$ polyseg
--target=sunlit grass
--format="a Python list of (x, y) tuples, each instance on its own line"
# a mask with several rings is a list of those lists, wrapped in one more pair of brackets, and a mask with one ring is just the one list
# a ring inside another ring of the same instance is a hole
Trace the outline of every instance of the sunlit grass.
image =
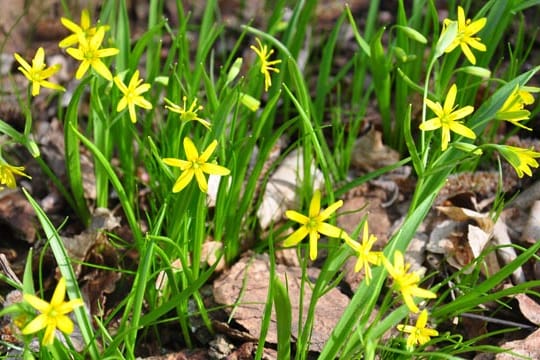
[[(248, 238), (256, 250), (271, 254), (269, 289), (256, 358), (261, 358), (272, 307), (276, 308), (279, 359), (307, 359), (318, 299), (339, 283), (346, 259), (357, 256), (356, 271), (365, 271), (366, 275), (320, 353), (320, 359), (411, 356), (421, 353), (427, 358), (449, 358), (475, 346), (475, 341), (457, 342), (455, 334), (436, 330), (438, 325), (490, 301), (539, 285), (534, 281), (496, 292), (491, 290), (534, 255), (540, 244), (521, 251), (518, 258), (485, 281), (449, 300), (447, 281), (424, 284), (420, 273), (412, 272), (403, 255), (449, 176), (465, 168), (474, 169), (488, 150), (498, 152), (513, 167), (519, 177), (531, 176), (540, 152), (499, 144), (494, 135), (501, 123), (527, 132), (537, 88), (527, 85), (540, 67), (523, 72), (519, 66), (502, 74), (492, 69), (501, 56), (523, 65), (525, 33), (521, 32), (511, 56), (502, 35), (524, 8), (510, 2), (491, 0), (480, 6), (470, 0), (449, 9), (448, 18), (440, 22), (440, 14), (432, 1), (416, 1), (409, 9), (399, 0), (395, 24), (377, 24), (378, 1), (371, 2), (364, 29), (358, 28), (356, 17), (347, 6), (328, 33), (320, 60), (308, 57), (307, 66), (300, 60), (312, 50), (307, 39), (317, 1), (298, 2), (286, 17), (286, 1), (278, 1), (268, 15), (268, 29), (245, 24), (234, 33), (219, 23), (217, 0), (208, 0), (201, 20), (192, 18), (178, 2), (176, 27), (166, 20), (162, 1), (149, 1), (148, 31), (132, 38), (126, 1), (106, 1), (94, 22), (84, 10), (79, 21), (63, 17), (62, 22), (73, 34), (58, 44), (79, 63), (72, 80), (76, 86), (63, 113), (67, 185), (58, 180), (41, 157), (38, 144), (32, 139), (32, 114), (27, 109), (25, 130), (21, 133), (0, 119), (0, 132), (27, 149), (60, 189), (79, 221), (88, 226), (94, 209), (119, 206), (130, 234), (120, 240), (124, 251), (137, 254), (135, 268), (116, 270), (132, 274), (132, 288), (105, 318), (95, 318), (82, 308), (62, 307), (61, 315), (73, 311), (84, 342), (82, 351), (51, 336), (49, 325), (45, 334), (34, 325), (20, 337), (25, 356), (52, 359), (60, 357), (134, 359), (145, 335), (158, 335), (162, 321), (174, 324), (184, 347), (196, 346), (189, 318), (197, 313), (210, 333), (214, 332), (201, 290), (217, 272), (201, 260), (204, 242), (210, 238), (222, 244), (218, 255), (230, 265), (239, 257)], [(339, 214), (344, 190), (378, 175), (393, 165), (352, 181), (348, 175), (353, 149), (370, 102), (375, 103), (381, 117), (384, 142), (400, 152), (403, 159), (397, 165), (411, 165), (417, 182), (405, 220), (381, 252), (370, 251), (376, 240), (365, 219), (351, 235), (335, 225), (334, 213)], [(300, 149), (298, 179), (290, 179), (298, 199), (284, 214), (282, 221), (260, 231), (256, 213), (272, 170), (294, 149)], [(288, 286), (275, 275), (275, 249), (295, 246), (304, 272), (302, 282), (312, 287), (311, 299), (301, 292), (299, 301), (310, 305), (306, 316), (293, 320)], [(28, 190), (23, 190), (35, 211), (67, 287), (69, 302), (53, 298), (54, 305), (78, 304), (81, 298), (76, 275), (60, 234)], [(44, 87), (61, 92), (65, 87), (48, 81), (58, 66), (44, 63), (43, 48), (39, 48), (32, 64), (16, 55), (28, 84), (27, 102)], [(83, 148), (93, 156), (97, 196), (93, 204), (85, 198), (80, 155)], [(346, 27), (355, 38), (355, 52), (338, 71), (334, 68), (339, 36)], [(28, 305), (44, 304), (34, 299), (2, 310), (1, 315), (19, 316), (24, 327), (38, 315)], [(15, 176), (25, 175), (23, 167), (1, 162), (0, 183), (13, 189)], [(291, 139), (276, 163), (268, 163), (281, 138)], [(314, 260), (322, 261), (319, 278), (309, 279), (306, 266)], [(29, 265), (21, 291), (36, 295)], [(236, 37), (229, 54), (217, 51), (231, 36)], [(381, 339), (393, 328), (405, 332), (386, 342)], [(72, 330), (64, 317), (56, 324), (67, 336)], [(30, 347), (31, 333), (36, 333), (42, 345), (39, 350)], [(321, 236), (331, 237), (325, 251), (317, 251)], [(87, 118), (83, 116), (80, 105), (89, 93)], [(314, 69), (317, 79), (307, 79), (304, 65)], [(162, 58), (163, 36), (172, 39)], [(188, 32), (196, 28), (196, 43), (190, 43)], [(168, 280), (156, 289), (157, 278), (166, 274)], [(292, 333), (292, 321), (298, 321), (298, 333)], [(140, 196), (142, 188), (149, 190), (143, 201)], [(318, 179), (312, 167), (319, 169), (322, 175)]]

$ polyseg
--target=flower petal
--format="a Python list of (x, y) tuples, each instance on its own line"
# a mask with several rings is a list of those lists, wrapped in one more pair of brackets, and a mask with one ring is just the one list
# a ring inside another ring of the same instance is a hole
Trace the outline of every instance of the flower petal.
[(66, 280), (63, 276), (58, 282), (50, 302), (51, 306), (56, 308), (58, 306), (64, 302), (66, 291)]
[(285, 247), (289, 247), (294, 246), (301, 242), (308, 234), (308, 231), (306, 226), (302, 226), (290, 235), (285, 239), (282, 245)]
[(195, 175), (200, 191), (203, 191), (201, 192), (206, 193), (208, 190), (208, 186), (205, 175), (204, 174), (201, 168), (194, 170)]
[(331, 205), (326, 209), (319, 214), (319, 220), (323, 221), (327, 219), (333, 214), (337, 211), (337, 209), (341, 207), (343, 205), (343, 201), (341, 200), (339, 200)]
[(180, 192), (182, 190), (190, 183), (194, 175), (194, 171), (190, 169), (185, 171), (179, 176), (174, 185), (172, 191), (174, 193)]
[(32, 334), (39, 331), (47, 326), (48, 322), (48, 318), (45, 314), (40, 314), (27, 324), (22, 330), (22, 334), (25, 335)]
[(319, 232), (324, 235), (335, 238), (342, 238), (344, 235), (345, 231), (340, 228), (330, 224), (326, 223), (323, 222), (318, 225), (317, 230)]
[(219, 143), (215, 140), (213, 140), (210, 144), (204, 151), (201, 155), (200, 160), (206, 163), (215, 150), (218, 144)]
[(303, 225), (307, 224), (309, 222), (309, 218), (306, 216), (302, 214), (292, 210), (288, 210), (285, 214), (287, 218)]
[(186, 156), (186, 158), (190, 161), (194, 161), (198, 160), (199, 156), (198, 151), (193, 142), (190, 138), (186, 137), (185, 136), (183, 143)]
[(201, 168), (205, 173), (210, 174), (225, 176), (230, 174), (230, 170), (222, 166), (215, 164), (209, 163), (205, 163)]
[(319, 216), (320, 210), (320, 204), (321, 194), (319, 190), (315, 190), (315, 191), (312, 198), (310, 202), (309, 211), (309, 217), (312, 218)]
[(454, 122), (450, 125), (450, 129), (454, 132), (460, 135), (471, 139), (475, 139), (476, 138), (476, 134), (470, 129), (464, 125), (458, 122)]

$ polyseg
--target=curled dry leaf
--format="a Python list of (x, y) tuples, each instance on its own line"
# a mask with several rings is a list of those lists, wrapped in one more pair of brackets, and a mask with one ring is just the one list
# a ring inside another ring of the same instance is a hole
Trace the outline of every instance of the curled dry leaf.
[(502, 345), (502, 348), (510, 350), (512, 352), (504, 353), (500, 353), (496, 355), (495, 359), (500, 360), (529, 359), (540, 359), (540, 329), (534, 332), (524, 339), (508, 342)]
[[(302, 184), (304, 177), (303, 155), (301, 150), (293, 150), (283, 161), (269, 180), (266, 186), (261, 204), (257, 212), (257, 216), (262, 229), (266, 229), (271, 223), (280, 220), (286, 210), (294, 207), (298, 200), (298, 187)], [(321, 171), (312, 164), (310, 170), (313, 181), (313, 189), (320, 189), (324, 179)]]
[(351, 162), (352, 167), (363, 171), (370, 172), (383, 167), (394, 164), (399, 161), (399, 153), (391, 148), (383, 144), (382, 139), (382, 133), (373, 127), (367, 132), (367, 133), (356, 140), (352, 153)]
[[(508, 264), (517, 258), (517, 255), (512, 244), (511, 240), (509, 235), (507, 226), (502, 217), (498, 218), (494, 226), (494, 230), (493, 235), (494, 243), (499, 246), (497, 252), (503, 264)], [(512, 277), (515, 284), (522, 283), (526, 281), (525, 275), (522, 267), (519, 267), (513, 272)]]
[(523, 315), (532, 323), (540, 327), (540, 304), (539, 304), (527, 295), (523, 293), (520, 293), (515, 296), (519, 304), (520, 310)]
[(522, 240), (528, 243), (533, 244), (540, 240), (540, 200), (536, 200), (532, 205), (529, 213), (529, 217), (525, 226), (522, 236)]

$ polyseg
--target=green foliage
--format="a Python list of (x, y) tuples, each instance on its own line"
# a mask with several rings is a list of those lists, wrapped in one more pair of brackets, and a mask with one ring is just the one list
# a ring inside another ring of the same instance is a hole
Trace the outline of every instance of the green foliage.
[[(102, 71), (92, 65), (73, 92), (68, 107), (59, 114), (64, 126), (67, 187), (53, 173), (40, 155), (39, 144), (32, 139), (31, 85), (25, 103), (25, 130), (21, 133), (0, 119), (0, 131), (13, 143), (22, 144), (56, 185), (81, 223), (88, 226), (95, 208), (120, 206), (131, 235), (117, 239), (123, 250), (138, 254), (134, 269), (108, 269), (132, 276), (132, 289), (105, 317), (92, 319), (83, 307), (74, 310), (85, 344), (83, 355), (57, 341), (34, 355), (44, 358), (107, 358), (134, 359), (145, 336), (159, 336), (160, 324), (175, 326), (182, 335), (178, 341), (189, 348), (197, 345), (192, 332), (191, 318), (197, 316), (212, 334), (211, 310), (206, 307), (201, 289), (215, 277), (218, 261), (208, 264), (203, 257), (204, 243), (211, 238), (221, 245), (216, 257), (231, 265), (247, 246), (270, 253), (271, 273), (256, 358), (260, 359), (273, 315), (277, 324), (279, 359), (308, 358), (318, 300), (341, 282), (345, 262), (352, 256), (362, 257), (371, 252), (356, 240), (363, 221), (352, 235), (343, 232), (328, 240), (318, 279), (309, 279), (307, 252), (297, 251), (303, 272), (298, 303), (308, 303), (308, 311), (294, 320), (289, 289), (276, 273), (274, 249), (280, 246), (292, 223), (270, 225), (270, 229), (259, 229), (257, 215), (270, 174), (293, 148), (301, 148), (304, 175), (293, 185), (298, 196), (294, 221), (301, 224), (313, 241), (336, 225), (333, 217), (307, 205), (317, 191), (312, 165), (321, 170), (324, 203), (335, 204), (351, 188), (410, 163), (417, 181), (407, 215), (384, 249), (377, 264), (362, 263), (373, 268), (373, 278), (360, 284), (320, 353), (320, 359), (351, 358), (454, 358), (469, 350), (501, 351), (478, 344), (481, 339), (463, 340), (447, 332), (411, 348), (401, 336), (382, 343), (383, 336), (400, 324), (407, 325), (413, 311), (401, 300), (407, 290), (387, 265), (397, 251), (404, 253), (449, 176), (463, 170), (473, 170), (484, 159), (483, 152), (499, 151), (521, 176), (537, 165), (538, 152), (520, 153), (499, 143), (501, 123), (523, 130), (535, 110), (524, 110), (537, 88), (526, 86), (540, 67), (522, 72), (534, 42), (527, 38), (522, 12), (539, 1), (489, 1), (481, 5), (465, 0), (461, 9), (450, 3), (448, 19), (441, 23), (433, 0), (398, 1), (395, 25), (378, 23), (379, 1), (371, 1), (363, 29), (349, 7), (345, 7), (318, 51), (305, 39), (312, 29), (318, 3), (314, 0), (296, 1), (286, 17), (288, 1), (277, 1), (269, 11), (266, 30), (244, 23), (230, 45), (230, 29), (221, 24), (218, 0), (208, 1), (198, 23), (177, 0), (175, 28), (164, 16), (164, 1), (150, 0), (147, 30), (134, 39), (126, 0), (105, 2), (99, 15), (100, 23), (81, 30), (78, 40), (91, 40), (97, 27), (106, 25), (105, 45), (119, 50), (118, 55), (100, 57), (104, 66), (127, 85), (132, 75), (141, 71), (140, 84), (151, 84), (140, 95), (152, 108), (136, 107), (136, 120), (118, 104), (137, 105), (117, 84), (102, 77)], [(514, 261), (482, 281), (457, 271), (451, 279), (466, 279), (460, 296), (448, 301), (449, 279), (431, 285), (430, 290), (438, 293), (438, 300), (421, 303), (417, 296), (414, 301), (429, 311), (435, 324), (441, 324), (488, 301), (497, 301), (539, 285), (533, 281), (495, 292), (493, 288), (534, 256), (540, 245), (524, 249)], [(351, 180), (348, 173), (357, 139), (370, 103), (376, 104), (385, 142), (402, 154), (402, 160)], [(81, 298), (77, 278), (59, 232), (28, 191), (23, 189), (39, 220), (72, 299)], [(81, 152), (91, 153), (96, 181), (96, 202), (85, 198)], [(336, 69), (336, 57), (341, 49), (340, 36), (349, 29), (357, 42), (354, 54)], [(1, 279), (29, 294), (35, 294), (30, 255), (22, 285), (2, 275)], [(503, 36), (517, 18), (520, 28), (514, 43), (507, 47)], [(403, 277), (410, 276), (413, 290), (420, 290), (420, 277), (405, 266)], [(22, 304), (0, 312), (4, 316), (28, 312)], [(289, 142), (275, 161), (273, 152), (285, 138)], [(217, 179), (219, 183), (206, 193), (200, 184)], [(252, 44), (260, 46), (251, 59), (243, 51)], [(500, 70), (499, 57), (510, 57), (508, 70)], [(454, 116), (464, 107), (475, 109), (470, 116)], [(0, 162), (0, 170), (19, 175), (14, 168)], [(88, 94), (88, 116), (83, 116), (81, 105)], [(514, 118), (501, 119), (501, 108), (506, 108)], [(165, 35), (171, 38), (166, 54), (161, 40)], [(481, 259), (472, 264), (479, 273)], [(315, 81), (307, 77), (310, 71), (317, 74)], [(74, 21), (64, 1), (64, 12)], [(456, 96), (448, 95), (456, 84)], [(24, 354), (34, 356), (27, 345)], [(304, 291), (311, 288), (311, 299)], [(435, 351), (424, 350), (433, 344)]]

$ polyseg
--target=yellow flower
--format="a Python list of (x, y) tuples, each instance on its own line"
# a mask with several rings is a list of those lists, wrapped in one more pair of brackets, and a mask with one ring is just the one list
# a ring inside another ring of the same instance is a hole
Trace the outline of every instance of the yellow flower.
[(361, 244), (355, 241), (347, 236), (344, 239), (347, 244), (356, 252), (358, 258), (355, 267), (355, 272), (357, 272), (364, 268), (366, 282), (368, 285), (372, 277), (371, 269), (370, 264), (379, 265), (381, 261), (382, 253), (378, 252), (371, 251), (373, 244), (377, 241), (377, 237), (372, 234), (370, 236), (368, 229), (368, 223), (366, 222), (363, 229), (363, 235)]
[(472, 113), (474, 110), (474, 106), (466, 106), (455, 111), (456, 106), (454, 105), (457, 92), (457, 87), (454, 83), (448, 92), (443, 106), (438, 102), (434, 102), (426, 98), (426, 105), (435, 113), (436, 117), (426, 121), (420, 125), (420, 129), (423, 131), (435, 130), (441, 128), (442, 137), (441, 144), (441, 148), (443, 151), (447, 149), (450, 138), (450, 131), (471, 139), (475, 139), (476, 137), (475, 133), (470, 129), (457, 120), (461, 119)]
[[(25, 168), (23, 166), (19, 167), (13, 166), (6, 163), (0, 163), (0, 184), (5, 185), (9, 188), (15, 188), (16, 186), (15, 176), (13, 175), (18, 175), (27, 177), (28, 178), (32, 178), (23, 172)], [(0, 190), (4, 189), (0, 185)]]
[(528, 88), (516, 86), (513, 91), (496, 114), (496, 119), (501, 120), (505, 120), (519, 127), (526, 129), (530, 131), (532, 129), (521, 124), (520, 121), (529, 119), (530, 113), (529, 111), (524, 109), (525, 105), (533, 104), (535, 99), (529, 90), (534, 90), (538, 88)]
[(303, 225), (284, 240), (283, 246), (288, 247), (297, 245), (300, 242), (309, 234), (310, 259), (315, 260), (317, 256), (317, 242), (321, 234), (331, 237), (338, 238), (346, 237), (346, 233), (341, 229), (333, 225), (324, 222), (340, 207), (343, 205), (343, 201), (339, 200), (331, 205), (326, 209), (321, 212), (320, 205), (321, 192), (316, 190), (310, 203), (308, 216), (299, 213), (291, 210), (286, 211), (286, 217)]
[[(470, 18), (466, 20), (464, 10), (461, 6), (458, 6), (458, 17), (457, 24), (458, 26), (457, 35), (453, 42), (446, 48), (445, 52), (448, 53), (454, 50), (459, 45), (468, 60), (474, 65), (476, 64), (476, 59), (470, 47), (480, 51), (487, 51), (485, 44), (481, 43), (480, 37), (474, 36), (477, 33), (486, 25), (487, 18), (483, 17), (473, 22)], [(443, 33), (448, 26), (454, 20), (445, 19), (443, 25)]]
[(535, 159), (540, 157), (540, 152), (537, 152), (532, 149), (528, 149), (517, 147), (505, 145), (497, 145), (493, 144), (489, 145), (496, 148), (499, 152), (514, 168), (516, 172), (520, 178), (525, 174), (532, 177), (532, 172), (530, 168), (538, 168), (539, 164)]
[(81, 13), (80, 22), (80, 26), (65, 17), (61, 17), (61, 23), (69, 30), (73, 33), (65, 38), (59, 43), (59, 47), (64, 48), (77, 45), (79, 42), (79, 38), (82, 37), (88, 39), (95, 35), (99, 28), (104, 28), (104, 30), (108, 30), (108, 26), (102, 26), (92, 27), (89, 12), (86, 8)]
[(411, 312), (417, 313), (419, 310), (414, 301), (413, 296), (423, 298), (436, 298), (436, 294), (430, 291), (418, 287), (418, 283), (420, 282), (420, 275), (414, 272), (409, 274), (410, 264), (405, 264), (403, 255), (400, 251), (396, 250), (394, 254), (394, 264), (390, 263), (387, 258), (382, 259), (385, 268), (393, 279), (394, 286), (401, 294), (405, 303)]
[(76, 73), (76, 78), (81, 79), (87, 71), (90, 66), (99, 74), (106, 79), (110, 81), (113, 79), (111, 72), (101, 60), (101, 58), (113, 56), (118, 54), (119, 50), (115, 48), (108, 48), (100, 49), (104, 37), (105, 31), (103, 27), (100, 27), (93, 36), (89, 39), (79, 35), (79, 44), (78, 48), (70, 48), (66, 50), (68, 54), (77, 60), (82, 61)]
[(225, 176), (230, 174), (230, 170), (222, 166), (216, 164), (208, 163), (208, 160), (217, 146), (217, 142), (215, 139), (200, 156), (192, 140), (186, 137), (183, 142), (184, 148), (186, 154), (187, 160), (184, 160), (172, 158), (164, 158), (163, 162), (168, 165), (178, 167), (184, 172), (177, 178), (172, 190), (174, 193), (179, 192), (185, 188), (190, 183), (195, 175), (199, 188), (202, 192), (206, 193), (208, 189), (208, 185), (204, 173)]
[(66, 290), (66, 282), (65, 278), (61, 278), (54, 292), (50, 303), (30, 294), (23, 295), (25, 301), (41, 313), (25, 326), (21, 333), (25, 335), (35, 333), (45, 328), (45, 333), (42, 340), (42, 345), (51, 345), (54, 340), (56, 327), (65, 334), (73, 333), (74, 325), (70, 318), (66, 315), (74, 310), (74, 308), (84, 305), (82, 299), (76, 299), (66, 302), (64, 302)]
[(261, 41), (257, 38), (256, 38), (259, 48), (258, 48), (253, 45), (249, 46), (258, 56), (260, 60), (261, 64), (260, 72), (264, 75), (265, 81), (265, 91), (267, 91), (271, 85), (271, 81), (270, 70), (278, 74), (280, 70), (272, 66), (281, 63), (281, 60), (274, 60), (270, 61), (269, 58), (273, 54), (274, 50), (268, 50), (268, 47), (266, 45), (262, 45)]
[(135, 105), (146, 109), (152, 109), (152, 104), (140, 95), (150, 90), (150, 84), (146, 83), (143, 83), (143, 79), (139, 79), (139, 70), (136, 70), (131, 79), (127, 87), (118, 76), (114, 77), (114, 82), (116, 85), (124, 95), (117, 105), (117, 113), (128, 107), (130, 119), (134, 124), (136, 121)]
[(180, 106), (174, 103), (169, 99), (165, 98), (165, 102), (169, 105), (164, 106), (171, 111), (179, 114), (181, 121), (186, 122), (193, 121), (197, 121), (208, 129), (210, 129), (211, 125), (208, 121), (203, 119), (198, 116), (198, 111), (203, 109), (203, 105), (197, 105), (197, 99), (194, 99), (189, 108), (187, 106), (187, 97), (183, 95), (183, 106)]
[(425, 308), (419, 315), (415, 326), (405, 325), (397, 325), (398, 330), (409, 334), (407, 341), (407, 346), (409, 349), (413, 349), (415, 345), (422, 345), (430, 341), (430, 338), (440, 335), (437, 330), (426, 327), (428, 318), (428, 313)]
[(32, 84), (32, 96), (36, 96), (39, 95), (40, 87), (41, 86), (55, 90), (65, 91), (65, 88), (57, 84), (52, 83), (46, 80), (60, 70), (61, 65), (57, 64), (47, 68), (47, 67), (44, 61), (45, 55), (44, 49), (41, 46), (36, 52), (31, 65), (24, 60), (18, 53), (14, 53), (14, 56), (21, 66), (17, 67)]

